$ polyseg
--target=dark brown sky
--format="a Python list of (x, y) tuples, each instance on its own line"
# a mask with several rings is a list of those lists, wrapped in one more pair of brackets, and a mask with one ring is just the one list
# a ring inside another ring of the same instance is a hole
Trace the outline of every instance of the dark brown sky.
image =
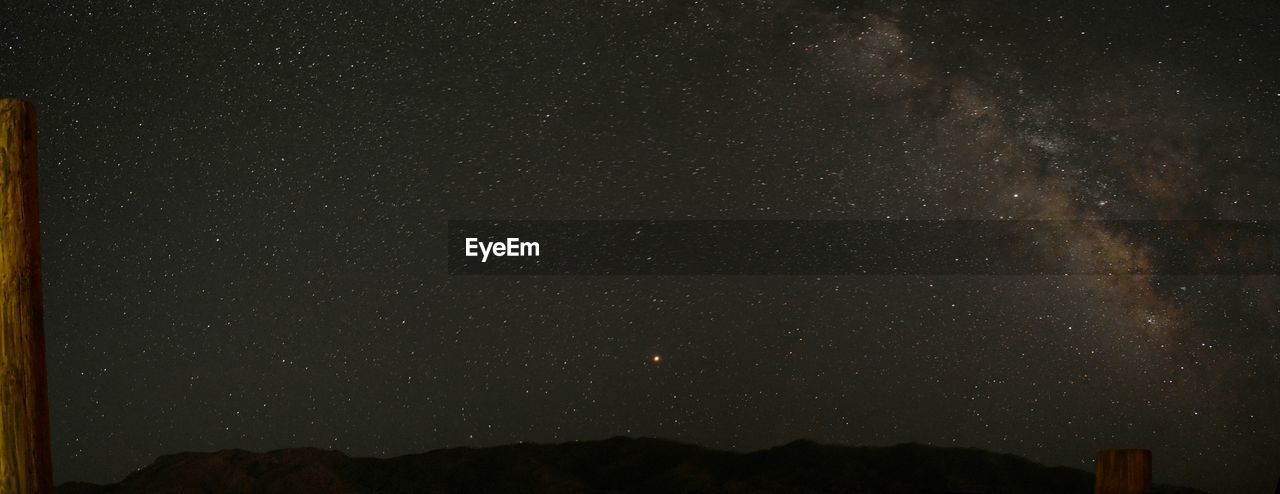
[[(992, 219), (1277, 219), (1280, 33), (1275, 2), (1153, 3), (805, 2), (419, 2), (341, 7), (322, 2), (273, 2), (268, 6), (21, 2), (0, 5), (0, 92), (39, 104), (48, 338), (57, 479), (112, 481), (164, 453), (225, 448), (334, 447), (359, 455), (392, 455), (450, 446), (648, 434), (731, 448), (760, 448), (802, 437), (851, 444), (926, 443), (980, 447), (1086, 469), (1100, 447), (1148, 447), (1156, 452), (1157, 480), (1228, 492), (1267, 492), (1280, 474), (1280, 360), (1275, 277), (449, 277), (444, 271), (444, 221), (457, 218)], [(1088, 226), (1060, 240), (1089, 241), (1105, 256), (1140, 262), (1166, 246), (1132, 242), (1123, 232)], [(1062, 255), (1048, 238), (1045, 256)]]

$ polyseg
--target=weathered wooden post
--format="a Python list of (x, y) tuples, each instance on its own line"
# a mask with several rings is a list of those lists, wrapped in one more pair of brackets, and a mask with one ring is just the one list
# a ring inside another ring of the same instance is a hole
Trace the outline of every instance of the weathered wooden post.
[(34, 106), (24, 101), (13, 99), (0, 99), (0, 494), (46, 494), (52, 492), (51, 461), (40, 260), (37, 182), (36, 116)]
[(1152, 468), (1151, 451), (1142, 449), (1112, 449), (1099, 451), (1096, 457), (1096, 469), (1095, 494), (1149, 494), (1152, 489)]

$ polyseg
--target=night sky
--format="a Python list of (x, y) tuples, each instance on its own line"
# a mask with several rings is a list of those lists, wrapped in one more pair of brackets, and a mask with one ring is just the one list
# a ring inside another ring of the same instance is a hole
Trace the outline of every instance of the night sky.
[[(592, 439), (616, 435), (655, 436), (746, 451), (804, 438), (864, 446), (915, 442), (977, 447), (1090, 470), (1097, 449), (1140, 446), (1154, 450), (1156, 480), (1225, 492), (1270, 492), (1280, 474), (1280, 310), (1275, 276), (888, 276), (450, 277), (444, 261), (448, 219), (1277, 219), (1280, 213), (1280, 8), (1275, 2), (950, 2), (722, 1), (534, 2), (271, 2), (267, 5), (182, 2), (17, 2), (0, 4), (0, 94), (27, 98), (39, 105), (46, 320), (56, 480), (113, 481), (167, 453), (228, 448), (327, 447), (358, 455), (398, 455), (454, 446)], [(1151, 248), (1101, 226), (1074, 232), (1118, 258), (1139, 259)]]

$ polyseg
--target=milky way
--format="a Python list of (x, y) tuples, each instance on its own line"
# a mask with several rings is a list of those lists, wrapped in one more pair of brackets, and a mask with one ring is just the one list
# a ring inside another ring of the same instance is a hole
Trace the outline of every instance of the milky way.
[[(1117, 2), (984, 5), (977, 2), (623, 2), (607, 6), (557, 1), (364, 5), (357, 10), (292, 1), (262, 6), (150, 7), (91, 2), (0, 5), (0, 91), (39, 105), (46, 313), (56, 478), (111, 481), (165, 453), (226, 448), (333, 447), (355, 455), (394, 455), (450, 446), (597, 438), (615, 435), (659, 436), (743, 451), (804, 438), (852, 444), (926, 443), (979, 447), (1088, 470), (1098, 448), (1142, 447), (1154, 450), (1157, 480), (1226, 492), (1271, 490), (1280, 471), (1280, 321), (1275, 276), (1198, 276), (450, 277), (443, 264), (446, 219), (1008, 219), (1275, 220), (1280, 179), (1274, 123), (1280, 104), (1280, 35), (1275, 2), (1198, 5)], [(1162, 274), (1159, 254), (1179, 245), (1147, 242), (1097, 222), (1032, 240), (1047, 261), (1116, 263)], [(1213, 233), (1182, 222), (1197, 248), (1214, 249)], [(1094, 253), (1073, 258), (1069, 245)]]

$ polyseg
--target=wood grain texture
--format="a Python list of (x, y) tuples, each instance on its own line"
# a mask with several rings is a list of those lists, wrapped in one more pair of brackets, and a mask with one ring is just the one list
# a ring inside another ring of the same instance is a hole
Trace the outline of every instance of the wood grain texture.
[(1096, 458), (1095, 494), (1146, 494), (1152, 491), (1152, 458), (1150, 450), (1136, 449), (1113, 449), (1099, 451)]
[(40, 262), (35, 108), (30, 103), (13, 99), (0, 99), (0, 494), (52, 493), (52, 485), (46, 366), (43, 326), (42, 285)]

